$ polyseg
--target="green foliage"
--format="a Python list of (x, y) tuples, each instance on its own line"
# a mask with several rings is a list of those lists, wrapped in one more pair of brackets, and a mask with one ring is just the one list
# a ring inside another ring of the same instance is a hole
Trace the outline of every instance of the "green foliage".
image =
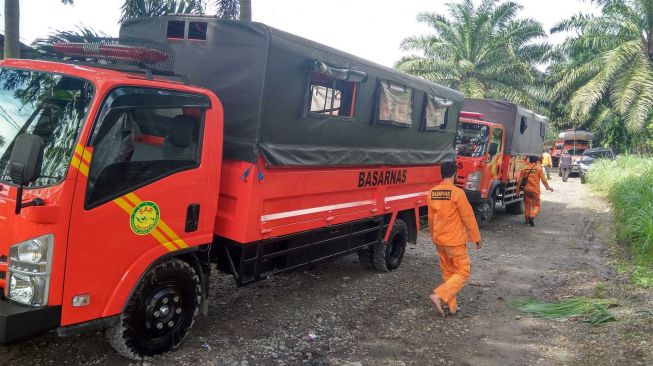
[(484, 0), (477, 8), (472, 0), (465, 0), (459, 3), (447, 3), (449, 17), (437, 13), (425, 12), (418, 15), (417, 20), (430, 26), (435, 34), (405, 38), (401, 46), (405, 50), (417, 51), (422, 54), (402, 58), (396, 65), (399, 70), (422, 77), (459, 90), (468, 97), (477, 98), (488, 98), (508, 100), (533, 108), (543, 96), (536, 87), (541, 84), (542, 75), (535, 67), (538, 63), (542, 62), (550, 47), (544, 40), (546, 36), (541, 24), (531, 19), (516, 19), (517, 14), (523, 7), (511, 1)]
[(642, 288), (653, 289), (653, 271), (649, 267), (640, 265), (635, 267), (634, 271), (631, 274), (631, 281), (637, 286)]
[(646, 145), (646, 137), (641, 136), (653, 122), (653, 2), (649, 0), (603, 0), (594, 2), (602, 6), (600, 16), (578, 15), (557, 24), (551, 32), (571, 31), (575, 34), (553, 50), (557, 61), (549, 70), (549, 81), (554, 85), (548, 96), (555, 107), (564, 111), (568, 123), (600, 130), (602, 141), (614, 147), (625, 130), (632, 137), (628, 143), (642, 147)]
[(204, 13), (205, 5), (205, 0), (126, 0), (121, 8), (122, 14), (119, 22), (121, 23), (131, 18), (160, 16), (173, 13), (194, 14), (200, 14)]
[(610, 314), (607, 309), (618, 305), (616, 301), (611, 299), (596, 299), (579, 297), (581, 298), (576, 298), (568, 299), (558, 302), (542, 302), (535, 300), (518, 301), (513, 304), (520, 311), (526, 313), (534, 317), (550, 319), (560, 319), (579, 318), (593, 325), (600, 325), (607, 322), (617, 320)]
[(653, 159), (645, 157), (632, 156), (621, 156), (614, 160), (599, 160), (592, 165), (592, 169), (588, 173), (588, 181), (595, 190), (605, 193), (614, 207), (614, 214), (617, 225), (617, 233), (620, 238), (629, 242), (634, 256), (641, 265), (653, 265)]

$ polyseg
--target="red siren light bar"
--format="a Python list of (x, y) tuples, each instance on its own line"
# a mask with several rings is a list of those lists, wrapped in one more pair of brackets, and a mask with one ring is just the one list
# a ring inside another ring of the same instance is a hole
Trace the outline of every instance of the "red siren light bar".
[(114, 44), (88, 43), (58, 43), (53, 45), (54, 50), (65, 55), (72, 56), (76, 56), (90, 58), (103, 58), (111, 60), (118, 60), (133, 61), (149, 64), (154, 64), (167, 61), (169, 56), (163, 51), (151, 47)]
[(459, 115), (462, 118), (472, 118), (481, 120), (484, 118), (484, 114), (480, 113), (473, 112), (461, 111)]

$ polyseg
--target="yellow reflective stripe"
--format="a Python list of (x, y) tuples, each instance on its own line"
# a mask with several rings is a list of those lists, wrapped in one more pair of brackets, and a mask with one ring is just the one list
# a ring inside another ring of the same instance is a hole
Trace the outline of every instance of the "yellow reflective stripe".
[(179, 238), (177, 234), (162, 220), (160, 220), (159, 225), (162, 230), (168, 237), (172, 239), (175, 244), (176, 244), (181, 248), (186, 248), (189, 246), (180, 238)]
[(174, 251), (178, 249), (162, 235), (158, 230), (159, 229), (154, 229), (150, 234), (157, 240), (165, 247), (170, 251)]
[(77, 168), (83, 175), (87, 177), (88, 175), (89, 169), (88, 165), (87, 165), (80, 161), (77, 157), (73, 155), (72, 159), (72, 163), (73, 167)]
[(130, 201), (131, 201), (132, 204), (137, 205), (143, 202), (133, 193), (129, 193), (122, 197), (124, 197)]
[[(129, 202), (130, 201), (134, 202), (133, 200), (137, 197), (131, 193), (125, 196), (115, 199), (113, 202), (117, 204), (121, 208), (131, 217), (132, 212), (134, 208)], [(156, 229), (149, 233), (159, 242), (170, 251), (175, 251), (177, 248), (166, 238)]]
[(113, 202), (115, 203), (121, 208), (128, 214), (131, 216), (131, 214), (133, 210), (133, 206), (132, 206), (125, 200), (121, 197), (120, 198), (114, 199)]
[(91, 153), (88, 149), (84, 149), (83, 153), (79, 155), (83, 156), (82, 157), (82, 159), (86, 164), (90, 164), (91, 160), (91, 159), (92, 154)]
[[(171, 239), (175, 244), (181, 248), (186, 248), (189, 246), (167, 225), (163, 219), (160, 219), (159, 223), (159, 227), (167, 237)], [(129, 193), (123, 197), (125, 197), (135, 205), (141, 204), (142, 200), (133, 193)]]
[(82, 156), (84, 149), (82, 145), (78, 144), (77, 146), (76, 144), (75, 151), (78, 155)]

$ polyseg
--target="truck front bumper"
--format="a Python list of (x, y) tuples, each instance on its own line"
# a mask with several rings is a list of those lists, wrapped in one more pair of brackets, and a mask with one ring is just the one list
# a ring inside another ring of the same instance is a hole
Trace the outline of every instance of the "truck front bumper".
[(49, 307), (31, 308), (11, 303), (5, 300), (0, 300), (0, 344), (6, 344), (11, 343), (25, 339), (56, 328), (60, 325), (61, 315), (61, 307)]
[(470, 204), (481, 202), (483, 199), (480, 192), (479, 191), (475, 191), (465, 190), (465, 193)]

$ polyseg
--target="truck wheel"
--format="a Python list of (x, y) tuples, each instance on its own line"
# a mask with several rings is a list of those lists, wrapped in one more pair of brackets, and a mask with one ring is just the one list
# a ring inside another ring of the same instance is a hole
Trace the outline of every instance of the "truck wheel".
[(510, 214), (515, 214), (515, 215), (524, 213), (524, 205), (523, 200), (519, 200), (521, 201), (511, 203), (505, 206), (506, 212)]
[(475, 212), (478, 225), (481, 229), (487, 226), (491, 219), (495, 208), (495, 199), (493, 194), (487, 199), (482, 201), (477, 204), (475, 208)]
[(389, 272), (399, 267), (404, 256), (407, 240), (407, 234), (408, 232), (406, 223), (400, 219), (396, 219), (387, 242), (384, 241), (375, 245), (373, 248), (373, 264), (376, 269), (383, 272)]
[(106, 332), (112, 347), (122, 356), (135, 360), (143, 360), (177, 348), (188, 333), (193, 324), (200, 307), (202, 291), (198, 274), (188, 263), (178, 259), (171, 259), (160, 264), (149, 271), (138, 285), (120, 317), (120, 321)]
[(368, 269), (374, 268), (373, 261), (373, 252), (372, 248), (365, 248), (367, 249), (362, 249), (358, 251), (358, 258), (360, 263), (363, 268)]

